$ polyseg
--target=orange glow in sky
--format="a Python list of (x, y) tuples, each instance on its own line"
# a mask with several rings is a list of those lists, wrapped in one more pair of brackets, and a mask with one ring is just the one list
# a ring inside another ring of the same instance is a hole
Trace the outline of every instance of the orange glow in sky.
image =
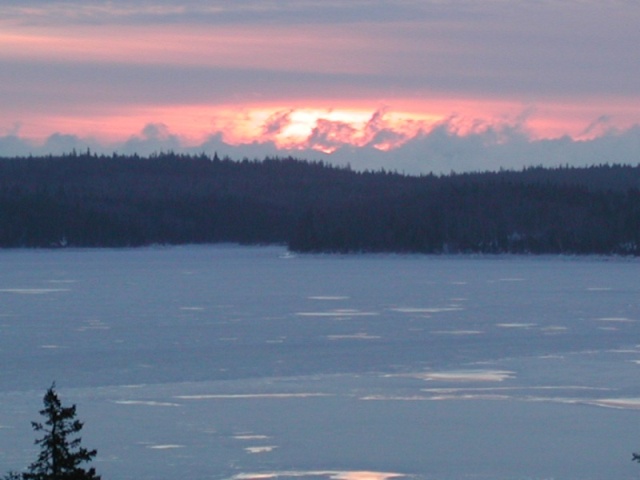
[[(567, 134), (577, 139), (586, 139), (601, 134), (606, 125), (595, 125), (590, 129), (590, 113), (571, 106), (548, 113), (543, 109), (529, 111), (526, 106), (495, 102), (465, 101), (449, 102), (444, 99), (423, 102), (412, 102), (412, 110), (393, 110), (387, 107), (367, 108), (360, 101), (351, 106), (346, 102), (341, 107), (288, 107), (284, 105), (204, 105), (132, 106), (125, 109), (105, 108), (79, 115), (75, 113), (28, 118), (18, 124), (19, 135), (42, 141), (55, 132), (68, 133), (112, 143), (124, 141), (140, 133), (147, 124), (162, 125), (164, 135), (175, 135), (184, 146), (196, 146), (212, 135), (221, 134), (224, 141), (231, 145), (270, 142), (280, 149), (293, 150), (311, 149), (330, 154), (342, 146), (371, 147), (383, 151), (388, 151), (400, 146), (420, 134), (429, 133), (435, 127), (445, 124), (449, 133), (461, 136), (507, 127), (517, 128), (532, 138), (556, 138)], [(0, 129), (8, 131), (16, 128), (16, 123), (0, 124)], [(456, 103), (458, 111), (451, 113), (451, 103)], [(408, 107), (410, 102), (397, 102)]]

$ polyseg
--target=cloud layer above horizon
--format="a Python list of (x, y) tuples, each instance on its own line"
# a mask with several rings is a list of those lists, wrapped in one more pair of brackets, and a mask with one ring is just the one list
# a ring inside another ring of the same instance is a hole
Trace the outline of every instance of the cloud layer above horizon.
[(640, 41), (640, 4), (630, 1), (563, 0), (559, 1), (386, 0), (208, 1), (88, 1), (0, 0), (0, 155), (25, 155), (87, 149), (145, 154), (166, 150), (227, 154), (235, 158), (292, 155), (366, 168), (383, 168), (414, 173), (480, 170), (544, 164), (638, 163), (640, 112), (640, 63), (635, 52)]

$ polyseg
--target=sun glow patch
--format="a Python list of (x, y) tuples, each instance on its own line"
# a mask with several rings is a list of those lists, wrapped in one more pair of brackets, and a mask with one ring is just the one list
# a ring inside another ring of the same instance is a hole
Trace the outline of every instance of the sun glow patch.
[[(222, 130), (225, 142), (234, 145), (259, 141), (272, 143), (279, 149), (299, 150), (310, 149), (329, 154), (343, 147), (369, 147), (381, 151), (387, 151), (400, 146), (443, 120), (444, 116), (407, 111), (394, 111), (384, 108), (371, 109), (369, 101), (366, 106), (353, 105), (342, 108), (332, 103), (332, 107), (296, 107), (272, 104), (266, 105), (242, 105), (239, 109), (231, 108), (223, 113), (217, 107), (213, 124)], [(324, 100), (320, 104), (327, 105)], [(238, 116), (238, 110), (243, 114)]]

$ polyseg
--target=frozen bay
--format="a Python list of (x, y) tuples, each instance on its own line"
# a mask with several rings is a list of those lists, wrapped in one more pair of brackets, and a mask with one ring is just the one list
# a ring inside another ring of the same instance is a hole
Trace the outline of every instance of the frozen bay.
[(640, 466), (630, 461), (631, 451), (640, 451), (640, 277), (638, 260), (613, 258), (416, 256), (374, 255), (352, 256), (295, 256), (278, 247), (187, 247), (120, 250), (8, 250), (0, 253), (0, 473), (25, 466), (35, 458), (30, 420), (36, 420), (44, 391), (55, 379), (63, 402), (78, 404), (79, 417), (86, 422), (83, 438), (86, 446), (99, 449), (95, 466), (105, 479), (339, 478), (349, 480), (414, 479), (576, 480), (637, 478)]

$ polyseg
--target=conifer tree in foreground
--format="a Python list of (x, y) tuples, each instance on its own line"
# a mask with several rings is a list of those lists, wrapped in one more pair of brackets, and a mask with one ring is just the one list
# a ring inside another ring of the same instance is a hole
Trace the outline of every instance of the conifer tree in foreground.
[(97, 450), (88, 450), (81, 446), (81, 438), (77, 436), (83, 427), (83, 423), (76, 419), (76, 406), (63, 407), (55, 391), (55, 383), (47, 391), (43, 399), (44, 407), (39, 413), (46, 419), (44, 423), (32, 422), (33, 429), (37, 432), (44, 432), (43, 436), (35, 441), (36, 445), (40, 446), (40, 452), (36, 461), (29, 466), (27, 472), (20, 474), (11, 472), (4, 477), (5, 480), (101, 480), (94, 468), (85, 469), (80, 466), (90, 461), (97, 455)]

